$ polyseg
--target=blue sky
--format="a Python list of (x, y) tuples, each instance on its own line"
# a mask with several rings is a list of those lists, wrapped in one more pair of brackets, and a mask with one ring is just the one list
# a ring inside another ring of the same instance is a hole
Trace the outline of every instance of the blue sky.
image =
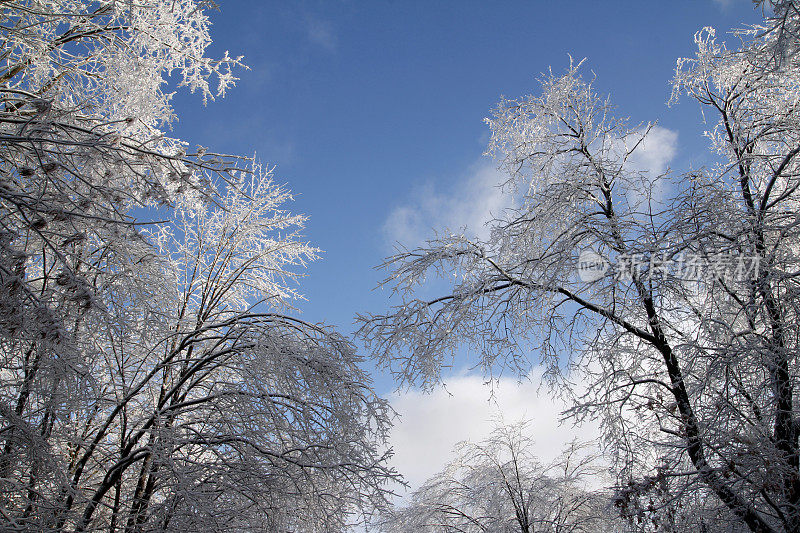
[[(325, 251), (322, 259), (311, 266), (301, 288), (309, 301), (301, 304), (304, 319), (334, 324), (344, 333), (351, 333), (356, 312), (385, 310), (387, 293), (373, 290), (381, 274), (373, 269), (390, 250), (392, 238), (421, 238), (431, 224), (465, 222), (491, 202), (492, 166), (481, 158), (488, 136), (482, 120), (502, 95), (515, 97), (537, 91), (536, 77), (551, 66), (556, 73), (567, 68), (570, 53), (576, 60), (586, 58), (584, 76), (596, 75), (596, 90), (610, 95), (620, 114), (635, 122), (657, 120), (668, 145), (660, 162), (679, 169), (702, 162), (705, 147), (699, 109), (688, 100), (668, 109), (669, 83), (677, 58), (693, 53), (692, 35), (703, 26), (714, 26), (720, 32), (761, 19), (749, 0), (640, 1), (414, 2), (287, 2), (220, 0), (221, 12), (213, 15), (211, 56), (243, 54), (251, 70), (239, 72), (240, 82), (227, 96), (203, 108), (200, 97), (179, 93), (173, 101), (180, 120), (173, 129), (176, 137), (220, 151), (249, 155), (256, 151), (260, 159), (276, 166), (278, 181), (287, 183), (297, 197), (290, 210), (311, 215), (305, 232), (311, 242)], [(377, 390), (387, 396), (395, 388), (388, 376), (377, 373)], [(415, 410), (409, 396), (394, 395), (397, 404)]]

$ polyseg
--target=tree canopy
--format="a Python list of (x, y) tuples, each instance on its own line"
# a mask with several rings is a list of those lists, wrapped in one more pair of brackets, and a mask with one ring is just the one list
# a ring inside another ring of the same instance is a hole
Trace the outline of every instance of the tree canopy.
[(222, 155), (166, 135), (174, 116), (166, 75), (208, 101), (232, 88), (242, 58), (205, 56), (210, 41), (207, 12), (214, 2), (186, 0), (148, 0), (143, 3), (23, 0), (2, 3), (0, 59), (0, 430), (0, 529), (7, 531), (340, 531), (386, 502), (387, 483), (397, 476), (386, 464), (385, 439), (392, 411), (374, 392), (352, 344), (330, 328), (292, 317), (301, 269), (319, 253), (300, 235), (306, 217), (291, 214), (282, 207), (292, 196), (273, 180), (273, 170), (245, 158)]
[[(664, 480), (674, 501), (700, 495), (708, 511), (756, 531), (800, 531), (800, 481), (798, 437), (798, 290), (800, 142), (798, 67), (792, 36), (799, 19), (796, 2), (774, 2), (774, 13), (760, 26), (735, 31), (739, 45), (731, 50), (707, 27), (695, 35), (696, 56), (679, 60), (673, 83), (673, 103), (686, 96), (700, 105), (708, 125), (709, 156), (715, 163), (696, 170), (655, 175), (636, 167), (635, 160), (653, 130), (653, 124), (631, 124), (620, 118), (608, 98), (598, 95), (580, 63), (570, 65), (566, 72), (543, 75), (537, 94), (501, 101), (487, 120), (491, 133), (488, 150), (504, 172), (509, 207), (490, 222), (489, 237), (482, 240), (447, 231), (418, 249), (400, 251), (384, 263), (400, 302), (387, 313), (363, 316), (361, 333), (379, 359), (395, 370), (401, 382), (431, 386), (441, 380), (441, 371), (461, 344), (476, 350), (486, 371), (509, 368), (524, 376), (534, 363), (544, 363), (551, 379), (574, 397), (572, 416), (601, 418), (606, 446), (613, 452), (624, 495), (621, 507), (639, 502), (630, 487), (646, 492)], [(426, 300), (415, 295), (428, 276), (439, 274), (452, 282), (450, 291)]]

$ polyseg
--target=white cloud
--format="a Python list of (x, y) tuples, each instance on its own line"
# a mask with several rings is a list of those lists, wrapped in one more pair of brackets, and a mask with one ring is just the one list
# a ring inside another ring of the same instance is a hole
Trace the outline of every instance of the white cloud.
[[(409, 201), (394, 208), (388, 215), (383, 227), (384, 235), (390, 246), (399, 243), (407, 247), (419, 245), (434, 235), (434, 230), (459, 232), (465, 228), (468, 235), (486, 239), (491, 227), (486, 223), (502, 214), (503, 210), (512, 205), (512, 197), (499, 186), (507, 179), (494, 167), (492, 162), (482, 161), (472, 166), (466, 174), (452, 190), (443, 191), (430, 182), (413, 190)], [(651, 179), (664, 173), (677, 153), (678, 132), (658, 126), (653, 126), (644, 140), (629, 158), (627, 166), (630, 170), (646, 172)], [(659, 200), (665, 192), (657, 184), (654, 193), (654, 199)], [(623, 141), (619, 140), (619, 150), (624, 151)], [(643, 198), (634, 198), (637, 202)]]
[[(647, 135), (627, 160), (625, 168), (631, 171), (645, 173), (641, 176), (642, 182), (639, 187), (633, 187), (627, 190), (628, 201), (630, 205), (641, 212), (648, 212), (648, 201), (652, 200), (654, 206), (660, 203), (667, 196), (669, 185), (668, 180), (656, 179), (664, 174), (677, 153), (678, 139), (678, 132), (658, 126), (653, 126)], [(634, 147), (631, 145), (640, 139), (643, 132), (638, 132), (628, 139), (619, 141), (618, 149), (620, 154)]]
[(500, 215), (504, 208), (510, 205), (510, 197), (504, 193), (499, 186), (505, 180), (491, 163), (481, 162), (472, 166), (467, 174), (453, 191), (446, 192), (440, 191), (430, 182), (412, 191), (410, 202), (395, 208), (388, 216), (383, 228), (384, 234), (390, 245), (399, 243), (409, 247), (421, 244), (427, 239), (433, 237), (433, 229), (459, 232), (465, 227), (468, 235), (486, 238), (489, 232), (488, 222), (495, 216)]
[(472, 375), (460, 376), (447, 380), (446, 390), (440, 388), (429, 394), (414, 390), (390, 396), (391, 403), (401, 416), (392, 430), (391, 443), (395, 452), (393, 463), (409, 484), (409, 492), (419, 488), (424, 481), (442, 469), (451, 457), (454, 445), (465, 440), (477, 442), (489, 436), (500, 416), (505, 423), (513, 423), (525, 419), (530, 420), (529, 430), (534, 442), (534, 451), (543, 464), (555, 460), (566, 444), (577, 437), (582, 440), (590, 440), (599, 437), (599, 425), (588, 422), (577, 428), (569, 422), (560, 423), (560, 415), (568, 406), (564, 401), (550, 398), (545, 387), (539, 387), (541, 370), (532, 372), (530, 379), (521, 383), (512, 378), (500, 378), (491, 389), (481, 377)]
[(677, 152), (677, 148), (678, 132), (658, 126), (653, 126), (650, 131), (640, 146), (639, 145), (627, 162), (630, 167), (637, 170), (646, 171), (652, 176), (656, 176), (664, 173), (667, 169), (670, 162), (675, 156)]

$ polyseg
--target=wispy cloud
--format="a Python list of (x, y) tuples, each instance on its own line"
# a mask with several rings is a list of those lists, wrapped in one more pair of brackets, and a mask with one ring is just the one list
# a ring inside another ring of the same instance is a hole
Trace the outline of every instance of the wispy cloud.
[(307, 36), (310, 42), (323, 48), (329, 51), (335, 51), (337, 44), (337, 37), (333, 26), (330, 22), (313, 17), (309, 17), (306, 22), (306, 26)]
[[(417, 187), (412, 191), (408, 201), (394, 208), (388, 215), (383, 227), (383, 233), (390, 246), (399, 243), (407, 247), (419, 245), (434, 235), (434, 230), (460, 233), (463, 229), (468, 236), (484, 239), (489, 236), (490, 228), (488, 222), (502, 214), (504, 209), (512, 206), (512, 196), (503, 191), (500, 186), (506, 179), (495, 167), (493, 162), (482, 160), (471, 167), (453, 188), (446, 191), (429, 182)], [(627, 162), (627, 168), (632, 171), (645, 172), (651, 179), (664, 173), (677, 153), (678, 132), (655, 125)], [(656, 201), (663, 195), (664, 191), (658, 189), (661, 185), (656, 183), (654, 193)], [(620, 139), (620, 152), (624, 149), (623, 143)], [(643, 198), (630, 199), (640, 202)]]
[(486, 239), (489, 232), (488, 222), (495, 216), (500, 215), (504, 208), (510, 205), (510, 197), (504, 193), (498, 185), (504, 181), (502, 175), (497, 171), (492, 163), (482, 161), (472, 166), (452, 190), (444, 191), (429, 183), (414, 189), (408, 202), (393, 209), (388, 216), (383, 228), (384, 234), (390, 246), (399, 243), (408, 247), (421, 244), (427, 239), (432, 237), (434, 230), (459, 232), (465, 228), (468, 235)]
[(726, 11), (734, 6), (739, 5), (752, 5), (754, 0), (713, 0), (713, 3), (720, 7), (722, 10)]
[(504, 423), (514, 423), (526, 418), (531, 421), (528, 429), (534, 441), (534, 451), (543, 464), (555, 460), (566, 444), (577, 437), (582, 440), (590, 440), (599, 437), (599, 425), (588, 422), (578, 428), (568, 422), (560, 423), (561, 413), (569, 407), (565, 402), (549, 398), (545, 387), (539, 387), (541, 371), (533, 371), (529, 380), (521, 383), (511, 378), (501, 378), (490, 388), (480, 376), (468, 375), (448, 379), (446, 389), (438, 389), (429, 394), (414, 390), (391, 395), (390, 401), (401, 417), (392, 430), (391, 443), (395, 451), (394, 464), (410, 485), (409, 492), (419, 488), (424, 481), (442, 469), (451, 457), (454, 445), (465, 440), (476, 442), (488, 437), (501, 415)]

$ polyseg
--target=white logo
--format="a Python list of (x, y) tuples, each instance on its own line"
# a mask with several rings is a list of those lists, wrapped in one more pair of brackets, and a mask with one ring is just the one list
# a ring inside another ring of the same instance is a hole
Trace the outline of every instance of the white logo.
[(591, 282), (596, 281), (602, 278), (610, 267), (609, 261), (601, 256), (593, 250), (588, 249), (581, 252), (579, 256), (578, 265), (579, 276), (582, 281), (587, 282)]

